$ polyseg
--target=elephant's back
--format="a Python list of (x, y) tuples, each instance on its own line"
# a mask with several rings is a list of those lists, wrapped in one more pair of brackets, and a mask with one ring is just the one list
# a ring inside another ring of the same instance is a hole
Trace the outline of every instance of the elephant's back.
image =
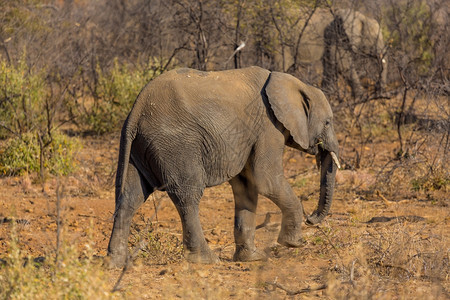
[[(177, 69), (164, 73), (151, 82), (143, 89), (136, 102), (141, 102), (145, 109), (149, 113), (163, 114), (167, 115), (181, 113), (191, 114), (194, 118), (204, 112), (208, 112), (211, 114), (228, 112), (229, 113), (234, 113), (245, 108), (247, 102), (254, 101), (256, 97), (261, 97), (261, 92), (271, 72), (258, 66), (240, 69), (212, 72), (205, 72), (187, 68)], [(176, 110), (171, 112), (165, 110)]]
[(271, 71), (255, 66), (246, 68), (218, 71), (203, 71), (187, 68), (180, 68), (169, 71), (157, 77), (151, 84), (152, 87), (160, 89), (161, 85), (182, 88), (186, 90), (194, 89), (198, 91), (206, 94), (214, 92), (214, 89), (220, 86), (227, 87), (229, 92), (231, 92), (230, 88), (237, 89), (247, 86), (253, 88), (263, 86)]

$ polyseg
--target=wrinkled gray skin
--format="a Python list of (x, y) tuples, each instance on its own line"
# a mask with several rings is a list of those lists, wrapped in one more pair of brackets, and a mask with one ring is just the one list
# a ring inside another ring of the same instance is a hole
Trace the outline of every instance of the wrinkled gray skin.
[[(364, 66), (358, 66), (357, 57), (369, 57), (379, 69), (375, 71), (381, 76), (377, 88), (378, 92), (384, 91), (387, 77), (387, 58), (385, 54), (385, 47), (379, 23), (375, 20), (351, 9), (338, 9), (332, 13), (329, 9), (318, 9), (311, 18), (303, 33), (297, 49), (291, 48), (285, 52), (284, 60), (278, 56), (274, 60), (282, 62), (282, 67), (279, 62), (275, 69), (293, 72), (294, 65), (310, 64), (321, 61), (323, 70), (322, 88), (327, 91), (332, 90), (337, 81), (337, 76), (341, 74), (352, 89), (353, 96), (359, 96), (363, 90), (358, 73)], [(301, 31), (304, 25), (300, 23), (297, 32)], [(297, 51), (297, 62), (294, 62), (295, 51)]]
[(116, 209), (113, 228), (108, 248), (110, 266), (122, 266), (126, 260), (130, 222), (135, 212), (155, 189), (165, 190), (175, 205), (181, 218), (186, 259), (191, 262), (210, 263), (218, 261), (217, 257), (209, 248), (205, 240), (199, 219), (199, 203), (205, 188), (218, 185), (226, 181), (231, 184), (235, 200), (235, 224), (234, 233), (236, 245), (234, 260), (241, 261), (263, 260), (264, 256), (254, 245), (256, 207), (259, 193), (269, 198), (282, 210), (282, 222), (278, 242), (289, 247), (301, 246), (302, 205), (283, 175), (282, 154), (285, 145), (316, 155), (321, 164), (320, 198), (318, 208), (307, 220), (313, 224), (320, 222), (327, 214), (330, 208), (334, 186), (336, 166), (332, 161), (330, 152), (338, 153), (338, 144), (333, 128), (333, 116), (329, 104), (321, 91), (305, 84), (288, 74), (273, 72), (257, 67), (218, 72), (202, 72), (190, 69), (179, 69), (165, 73), (152, 81), (141, 91), (122, 129), (116, 181)]

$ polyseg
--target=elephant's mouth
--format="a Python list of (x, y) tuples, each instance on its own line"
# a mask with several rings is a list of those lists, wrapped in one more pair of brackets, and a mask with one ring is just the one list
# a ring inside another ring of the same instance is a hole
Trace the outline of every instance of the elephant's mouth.
[(321, 139), (317, 139), (305, 152), (312, 155), (317, 155), (319, 154), (319, 150), (325, 150), (325, 147), (323, 142)]
[[(335, 152), (326, 150), (325, 151), (329, 152), (330, 155), (334, 163), (337, 167), (340, 171), (341, 170), (341, 166), (338, 158)], [(320, 160), (318, 160), (316, 159), (317, 168), (320, 170), (321, 165)], [(310, 154), (317, 155), (319, 153), (319, 149), (317, 147), (315, 154), (308, 152)]]
[[(313, 155), (317, 155), (319, 154), (319, 150), (324, 151), (326, 151), (330, 153), (333, 162), (334, 162), (338, 169), (341, 169), (341, 167), (337, 154), (333, 151), (328, 149), (320, 139), (314, 145), (309, 147), (306, 151), (309, 154)], [(320, 170), (320, 162), (321, 161), (317, 160), (317, 165)]]
[(318, 146), (314, 145), (316, 146), (311, 146), (307, 149), (304, 151), (307, 153), (315, 156), (316, 155), (320, 152), (319, 151)]

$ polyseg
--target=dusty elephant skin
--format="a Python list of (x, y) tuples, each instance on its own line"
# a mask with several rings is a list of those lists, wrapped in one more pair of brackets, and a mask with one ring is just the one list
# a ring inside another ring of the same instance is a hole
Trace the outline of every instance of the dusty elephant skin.
[(234, 261), (251, 261), (265, 259), (264, 254), (254, 246), (255, 216), (258, 194), (269, 197), (282, 211), (282, 222), (278, 242), (289, 247), (301, 246), (302, 205), (283, 175), (282, 154), (285, 145), (316, 155), (321, 165), (321, 182), (318, 208), (307, 221), (313, 224), (320, 222), (328, 213), (331, 203), (337, 166), (338, 143), (333, 128), (332, 112), (328, 102), (321, 91), (305, 84), (291, 75), (269, 71), (256, 66), (243, 69), (218, 72), (201, 72), (189, 69), (180, 69), (168, 72), (155, 79), (141, 91), (122, 129), (116, 183), (116, 208), (113, 228), (108, 248), (109, 261), (112, 266), (123, 266), (127, 256), (127, 243), (132, 218), (135, 212), (154, 190), (165, 190), (177, 208), (182, 223), (185, 257), (189, 262), (214, 263), (219, 259), (209, 248), (205, 240), (199, 219), (199, 202), (205, 188), (217, 185), (227, 181), (231, 184), (235, 200), (235, 223), (234, 234), (236, 245)]

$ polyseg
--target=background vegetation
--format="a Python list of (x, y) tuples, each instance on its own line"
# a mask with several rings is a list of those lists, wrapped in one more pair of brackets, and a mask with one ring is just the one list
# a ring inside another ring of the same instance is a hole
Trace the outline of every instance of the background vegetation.
[[(352, 8), (378, 20), (382, 27), (389, 62), (388, 87), (383, 95), (372, 94), (375, 83), (371, 78), (365, 79), (366, 93), (354, 98), (342, 79), (339, 92), (328, 96), (334, 112), (341, 146), (341, 157), (344, 169), (350, 172), (370, 171), (370, 178), (363, 179), (350, 175), (351, 187), (341, 187), (345, 192), (365, 200), (379, 200), (387, 197), (393, 201), (423, 196), (432, 203), (447, 207), (445, 197), (450, 179), (448, 168), (449, 132), (449, 35), (448, 6), (445, 0), (351, 0), (345, 1), (323, 0), (17, 0), (0, 0), (0, 176), (32, 176), (34, 183), (41, 182), (43, 191), (47, 180), (83, 171), (78, 169), (76, 157), (90, 138), (116, 136), (140, 89), (156, 76), (168, 70), (179, 67), (190, 67), (205, 70), (220, 70), (255, 65), (275, 70), (277, 53), (295, 43), (294, 29), (316, 9)], [(80, 297), (79, 291), (61, 283), (68, 280), (85, 287), (90, 281), (105, 285), (90, 259), (77, 264), (72, 262), (81, 254), (68, 249), (66, 254), (72, 261), (64, 271), (60, 268), (65, 256), (46, 266), (47, 273), (28, 265), (26, 273), (21, 271), (22, 257), (13, 236), (8, 259), (10, 268), (0, 276), (0, 288), (8, 293), (6, 298), (20, 298), (18, 287), (29, 295), (35, 295), (34, 287), (18, 284), (32, 280), (51, 287), (62, 286), (58, 293)], [(393, 265), (397, 258), (389, 247), (400, 247), (399, 236), (407, 242), (416, 236), (399, 231), (398, 235), (379, 233), (378, 243), (361, 241), (368, 257), (379, 264), (362, 264), (362, 272), (369, 273), (369, 269), (382, 266), (383, 259)], [(291, 73), (304, 81), (317, 85), (320, 74), (307, 65)], [(410, 260), (402, 265), (400, 271), (417, 272), (413, 252)], [(448, 251), (440, 249), (439, 258), (448, 262)], [(115, 166), (97, 173), (111, 175)], [(90, 178), (83, 183), (88, 191), (93, 183)], [(158, 256), (151, 247), (145, 251), (150, 256)], [(88, 289), (87, 295), (98, 295), (99, 290)], [(445, 277), (445, 270), (438, 269), (436, 277)], [(388, 154), (381, 156), (379, 150), (388, 147)], [(293, 184), (304, 187), (306, 183), (298, 181)]]

